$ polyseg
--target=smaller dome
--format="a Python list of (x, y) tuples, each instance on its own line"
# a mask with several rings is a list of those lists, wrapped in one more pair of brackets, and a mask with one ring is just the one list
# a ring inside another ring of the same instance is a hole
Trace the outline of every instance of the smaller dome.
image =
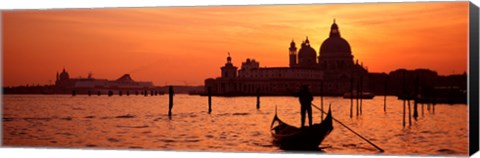
[(230, 53), (228, 53), (227, 62), (230, 63), (231, 61)]
[(300, 49), (298, 55), (299, 58), (307, 59), (310, 58), (314, 60), (315, 60), (315, 59), (317, 55), (315, 54), (317, 54), (315, 50), (311, 47), (309, 46), (305, 46), (301, 48)]
[(68, 79), (69, 79), (69, 76), (68, 71), (67, 73), (65, 69), (62, 69), (64, 70), (60, 73), (59, 77), (61, 80)]
[(298, 55), (298, 66), (305, 67), (310, 67), (314, 66), (317, 62), (316, 61), (317, 54), (315, 50), (311, 47), (309, 45), (303, 46), (305, 47), (300, 48)]
[(290, 44), (290, 47), (295, 47), (295, 42), (292, 40)]

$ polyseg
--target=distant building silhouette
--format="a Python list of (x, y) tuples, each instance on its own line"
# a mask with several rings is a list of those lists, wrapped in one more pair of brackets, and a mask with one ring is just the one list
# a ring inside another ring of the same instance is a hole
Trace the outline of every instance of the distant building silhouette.
[[(454, 74), (446, 76), (437, 75), (439, 74), (434, 71), (426, 69), (416, 69), (412, 70), (402, 69), (398, 69), (388, 73), (369, 73), (369, 90), (376, 94), (383, 95), (387, 92), (387, 95), (395, 95), (400, 97), (407, 96), (414, 98), (415, 89), (418, 88), (418, 97), (423, 99), (428, 98), (432, 99), (435, 98), (436, 102), (451, 103), (466, 103), (467, 95), (467, 73), (459, 74)], [(388, 89), (385, 91), (384, 87), (386, 78), (388, 79), (387, 84)], [(415, 83), (418, 76), (418, 87), (415, 87)], [(403, 85), (405, 81), (405, 88)], [(423, 102), (429, 102), (428, 100)]]
[(64, 68), (61, 73), (57, 73), (57, 78), (55, 82), (56, 93), (69, 93), (74, 90), (78, 93), (83, 93), (87, 94), (89, 91), (97, 93), (98, 92), (105, 94), (109, 91), (112, 91), (116, 93), (121, 93), (121, 91), (125, 91), (126, 93), (129, 91), (134, 91), (151, 90), (155, 88), (154, 84), (151, 82), (141, 82), (135, 81), (131, 78), (130, 74), (125, 74), (116, 80), (98, 79), (93, 78), (90, 73), (87, 78), (71, 78), (68, 72)]
[[(260, 63), (254, 59), (247, 59), (242, 63), (240, 71), (232, 63), (232, 58), (229, 53), (227, 59), (227, 63), (221, 69), (222, 76), (214, 79), (212, 78), (205, 80), (205, 87), (212, 87), (212, 93), (218, 95), (255, 95), (257, 88), (262, 94), (269, 95), (288, 95), (298, 90), (301, 85), (305, 84), (309, 86), (313, 94), (319, 94), (321, 82), (323, 82), (325, 95), (342, 95), (350, 90), (351, 77), (356, 83), (361, 78), (368, 82), (368, 71), (360, 63), (353, 61), (353, 57), (349, 43), (341, 37), (338, 25), (334, 21), (330, 29), (330, 34), (320, 47), (318, 56), (314, 48), (312, 48), (308, 37), (303, 41), (297, 53), (296, 43), (292, 40), (289, 49), (289, 67), (274, 67), (268, 68), (264, 67), (260, 67)], [(368, 86), (367, 82), (364, 82), (364, 90)]]

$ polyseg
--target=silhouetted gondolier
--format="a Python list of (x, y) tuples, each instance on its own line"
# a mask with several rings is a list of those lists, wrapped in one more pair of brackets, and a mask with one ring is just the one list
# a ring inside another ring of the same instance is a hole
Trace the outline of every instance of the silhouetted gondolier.
[(301, 127), (304, 127), (305, 121), (305, 116), (308, 111), (309, 126), (313, 125), (312, 124), (312, 106), (311, 102), (313, 101), (313, 96), (309, 89), (310, 88), (306, 85), (302, 85), (298, 94), (300, 103), (301, 105)]
[(169, 114), (169, 119), (171, 119), (171, 113), (172, 115), (171, 111), (173, 107), (173, 97), (174, 95), (173, 86), (169, 86), (169, 109), (168, 116)]

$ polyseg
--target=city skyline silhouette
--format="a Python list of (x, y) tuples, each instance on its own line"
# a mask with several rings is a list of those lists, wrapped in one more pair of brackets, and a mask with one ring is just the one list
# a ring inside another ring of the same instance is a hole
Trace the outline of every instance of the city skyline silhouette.
[[(156, 85), (203, 85), (204, 79), (218, 76), (218, 70), (228, 52), (232, 53), (234, 65), (239, 65), (249, 57), (260, 61), (262, 67), (277, 67), (288, 66), (288, 45), (293, 38), (299, 44), (307, 35), (313, 48), (318, 52), (321, 42), (327, 38), (331, 22), (334, 18), (341, 26), (342, 37), (346, 38), (351, 45), (354, 58), (362, 61), (368, 68), (369, 72), (390, 72), (401, 68), (412, 69), (423, 68), (437, 71), (439, 75), (462, 74), (466, 71), (467, 31), (467, 2), (448, 2), (444, 3), (382, 3), (371, 5), (357, 4), (261, 6), (231, 6), (209, 7), (136, 8), (49, 10), (4, 11), (4, 86), (13, 86), (29, 84), (51, 84), (55, 79), (55, 73), (65, 67), (73, 77), (87, 77), (90, 72), (96, 78), (114, 79), (124, 74), (130, 74), (140, 81), (151, 81)], [(393, 8), (406, 8), (401, 11)], [(360, 10), (360, 14), (351, 14)]]

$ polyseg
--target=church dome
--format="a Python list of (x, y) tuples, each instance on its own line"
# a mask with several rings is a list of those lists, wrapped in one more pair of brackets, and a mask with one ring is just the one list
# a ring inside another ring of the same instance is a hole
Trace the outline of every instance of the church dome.
[(308, 37), (306, 37), (306, 39), (302, 44), (298, 54), (299, 59), (305, 59), (309, 60), (311, 59), (315, 61), (315, 59), (317, 55), (316, 51), (310, 46), (310, 40), (309, 42)]
[(344, 39), (340, 36), (339, 28), (337, 24), (335, 23), (335, 19), (333, 24), (332, 24), (329, 38), (326, 39), (322, 44), (320, 48), (320, 54), (322, 54), (327, 53), (325, 54), (334, 53), (347, 54), (351, 54), (351, 49), (349, 43)]
[(320, 52), (321, 54), (326, 53), (338, 53), (347, 54), (351, 54), (351, 49), (349, 43), (344, 39), (340, 37), (329, 37), (329, 38), (325, 40), (322, 44), (320, 48)]
[(311, 47), (309, 46), (305, 46), (301, 48), (300, 49), (298, 55), (299, 58), (311, 58), (315, 59), (317, 55), (315, 54), (317, 54), (315, 50)]
[(303, 42), (300, 49), (298, 53), (298, 65), (300, 66), (304, 66), (308, 67), (316, 64), (317, 62), (316, 63), (317, 54), (315, 50), (311, 47), (309, 42), (308, 37), (307, 37), (306, 41)]
[(59, 77), (61, 80), (69, 79), (69, 75), (67, 71), (64, 69), (63, 70), (60, 74)]

